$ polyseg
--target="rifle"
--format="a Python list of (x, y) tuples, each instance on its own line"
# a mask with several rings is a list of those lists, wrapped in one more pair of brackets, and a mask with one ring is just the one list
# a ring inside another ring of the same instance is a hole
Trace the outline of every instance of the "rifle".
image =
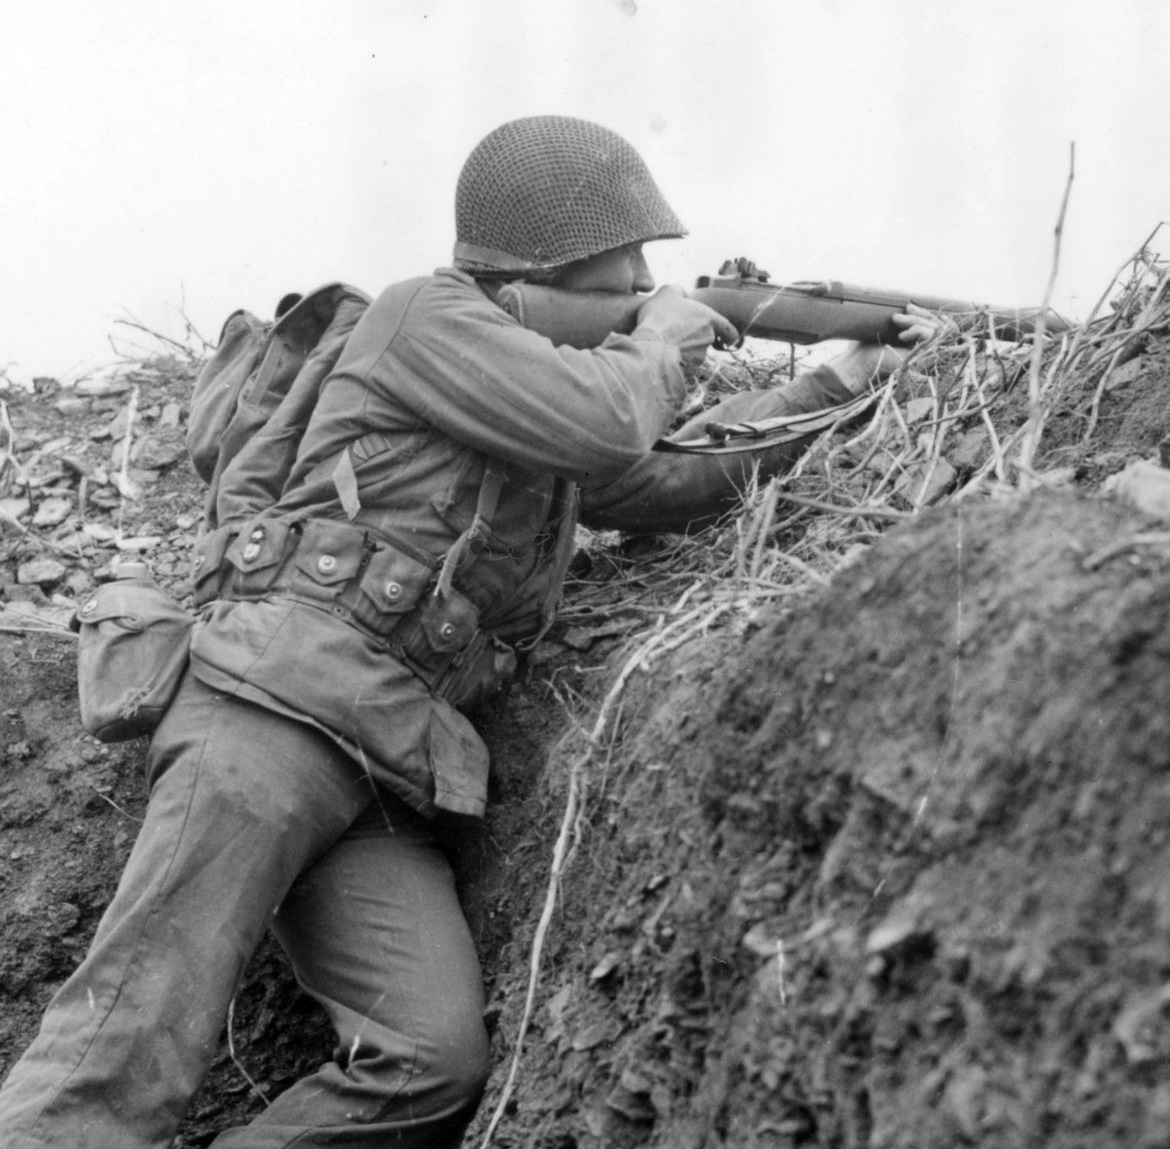
[[(847, 339), (905, 347), (898, 337), (902, 329), (892, 322), (892, 315), (905, 313), (909, 304), (950, 315), (964, 328), (981, 328), (984, 336), (1015, 342), (1035, 333), (1042, 313), (1048, 333), (1067, 330), (1071, 324), (1049, 308), (1009, 309), (923, 294), (848, 285), (837, 281), (801, 282), (777, 286), (752, 262), (742, 258), (724, 263), (718, 277), (700, 276), (688, 297), (710, 306), (732, 322), (743, 336), (806, 345), (834, 339)], [(630, 334), (646, 296), (588, 292), (568, 292), (538, 284), (510, 283), (500, 289), (496, 300), (520, 323), (549, 337), (555, 343), (582, 348), (598, 347), (610, 333)]]
[[(736, 325), (740, 335), (805, 345), (837, 338), (906, 347), (891, 316), (905, 313), (909, 303), (951, 316), (960, 327), (997, 340), (1018, 341), (1037, 332), (1042, 315), (1046, 333), (1067, 331), (1071, 323), (1049, 308), (1010, 309), (921, 294), (853, 286), (834, 281), (770, 284), (768, 273), (742, 258), (724, 263), (718, 277), (701, 276), (688, 296), (713, 308)], [(521, 282), (500, 287), (495, 300), (521, 324), (550, 338), (555, 343), (583, 349), (599, 346), (610, 333), (631, 334), (646, 296), (574, 291)], [(683, 442), (662, 438), (653, 446), (656, 451), (705, 454), (744, 453), (799, 439), (858, 417), (877, 397), (867, 393), (841, 405), (814, 412), (734, 424), (708, 423), (706, 438)]]

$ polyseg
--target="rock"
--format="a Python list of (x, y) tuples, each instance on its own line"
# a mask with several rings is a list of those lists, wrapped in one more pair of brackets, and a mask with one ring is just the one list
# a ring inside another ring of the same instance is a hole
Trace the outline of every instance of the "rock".
[(907, 422), (912, 424), (927, 418), (935, 413), (936, 405), (935, 401), (930, 395), (909, 400), (906, 406), (906, 416)]
[(1151, 461), (1142, 460), (1132, 463), (1121, 472), (1107, 479), (1102, 488), (1104, 492), (1124, 501), (1141, 512), (1166, 521), (1170, 521), (1170, 469)]
[(1038, 472), (1037, 476), (1044, 485), (1050, 488), (1071, 488), (1076, 482), (1076, 469), (1071, 466), (1061, 466)]
[(141, 439), (131, 452), (131, 457), (137, 467), (154, 470), (164, 470), (174, 466), (186, 457), (186, 442), (184, 434), (176, 429), (163, 428)]
[(1119, 390), (1133, 382), (1146, 370), (1147, 362), (1144, 357), (1139, 356), (1121, 365), (1109, 374), (1105, 389), (1109, 392)]
[(990, 447), (990, 436), (984, 427), (980, 426), (964, 431), (947, 451), (948, 459), (956, 469), (962, 472), (974, 471), (987, 460)]
[(97, 543), (113, 543), (117, 537), (117, 530), (108, 524), (94, 522), (88, 522), (82, 529), (84, 534)]
[(1156, 991), (1130, 998), (1113, 1024), (1112, 1033), (1122, 1047), (1128, 1062), (1132, 1065), (1163, 1063), (1170, 1055), (1170, 982)]
[(75, 608), (52, 605), (40, 605), (29, 602), (17, 602), (0, 608), (0, 627), (8, 629), (27, 630), (67, 631)]
[(627, 1070), (622, 1073), (620, 1082), (610, 1092), (605, 1100), (606, 1106), (631, 1121), (640, 1123), (654, 1121), (657, 1115), (656, 1111), (650, 1100), (650, 1083), (641, 1075), (631, 1070)]
[(8, 519), (18, 521), (26, 517), (32, 508), (28, 498), (14, 497), (0, 498), (0, 520)]
[(574, 1034), (571, 1043), (571, 1048), (578, 1052), (590, 1050), (602, 1045), (612, 1044), (621, 1033), (621, 1024), (615, 1019), (605, 1019), (585, 1026)]
[(90, 399), (83, 396), (66, 394), (58, 398), (54, 403), (54, 407), (59, 413), (68, 418), (74, 418), (84, 416), (89, 410), (92, 404)]
[(608, 951), (589, 973), (590, 980), (595, 982), (602, 981), (610, 977), (619, 966), (621, 961), (621, 955), (615, 951)]
[(741, 944), (752, 953), (758, 956), (768, 958), (774, 958), (783, 953), (783, 941), (774, 935), (766, 923), (760, 922), (747, 931), (741, 940)]
[(136, 478), (129, 475), (123, 475), (119, 472), (111, 475), (111, 484), (124, 499), (137, 500), (142, 497), (142, 485)]
[(32, 523), (33, 527), (50, 527), (57, 526), (64, 522), (74, 510), (74, 504), (72, 499), (63, 497), (51, 497), (43, 500), (38, 506), (33, 516)]
[(119, 540), (116, 545), (119, 550), (144, 552), (150, 550), (159, 545), (162, 541), (161, 536), (138, 536)]
[(35, 558), (19, 565), (17, 573), (17, 583), (24, 585), (35, 585), (44, 588), (54, 587), (62, 581), (67, 573), (67, 568), (57, 560), (49, 558)]
[(77, 383), (75, 389), (78, 395), (88, 397), (105, 397), (125, 394), (130, 391), (132, 384), (127, 380), (110, 374), (93, 376)]
[(66, 470), (80, 477), (89, 477), (91, 473), (89, 466), (82, 460), (72, 455), (60, 454), (58, 460)]
[(872, 930), (865, 942), (865, 952), (869, 955), (884, 955), (898, 952), (932, 935), (930, 929), (922, 923), (921, 907), (902, 901), (892, 909), (883, 921)]
[(956, 475), (954, 467), (944, 458), (940, 457), (933, 467), (925, 463), (915, 465), (909, 468), (896, 483), (894, 489), (911, 504), (917, 506), (926, 506), (935, 502), (945, 494), (953, 485)]

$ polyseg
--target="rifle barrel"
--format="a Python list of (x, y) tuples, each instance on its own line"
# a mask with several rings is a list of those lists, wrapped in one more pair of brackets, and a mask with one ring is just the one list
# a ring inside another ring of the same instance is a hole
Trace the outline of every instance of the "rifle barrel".
[[(848, 285), (838, 281), (810, 282), (776, 285), (738, 278), (700, 277), (690, 296), (720, 312), (748, 336), (808, 345), (831, 339), (851, 339), (904, 346), (899, 337), (902, 329), (891, 320), (894, 314), (905, 313), (909, 304), (982, 324), (982, 333), (1013, 342), (1035, 332), (1043, 309), (1010, 309), (915, 293)], [(1068, 330), (1069, 323), (1050, 309), (1044, 316), (1048, 332)]]

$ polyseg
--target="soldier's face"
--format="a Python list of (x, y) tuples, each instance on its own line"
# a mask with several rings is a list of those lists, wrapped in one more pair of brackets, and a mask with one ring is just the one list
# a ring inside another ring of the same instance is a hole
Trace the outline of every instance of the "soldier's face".
[(575, 291), (597, 291), (626, 294), (653, 291), (655, 282), (645, 259), (641, 243), (635, 243), (607, 251), (569, 265), (560, 272), (553, 283), (559, 288)]

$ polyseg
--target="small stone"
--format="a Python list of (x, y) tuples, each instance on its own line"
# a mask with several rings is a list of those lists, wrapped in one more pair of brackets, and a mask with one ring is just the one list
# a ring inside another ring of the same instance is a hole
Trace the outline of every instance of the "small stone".
[(57, 526), (64, 522), (74, 510), (74, 505), (72, 499), (61, 497), (44, 498), (38, 505), (32, 520), (32, 526), (37, 527), (50, 527)]
[(0, 498), (0, 521), (6, 519), (19, 521), (24, 518), (30, 513), (31, 505), (27, 498), (13, 497)]
[(82, 460), (74, 456), (65, 454), (59, 454), (57, 458), (60, 464), (68, 471), (79, 477), (89, 477), (91, 472), (89, 466)]
[(611, 1090), (605, 1101), (606, 1106), (615, 1112), (633, 1122), (653, 1122), (658, 1115), (650, 1099), (650, 1083), (640, 1075), (627, 1069), (622, 1075), (620, 1083)]
[(620, 1035), (621, 1029), (620, 1023), (615, 1020), (605, 1020), (588, 1025), (574, 1034), (571, 1044), (573, 1050), (580, 1052), (590, 1050), (602, 1045), (611, 1044)]
[(67, 573), (67, 568), (61, 563), (54, 559), (46, 558), (36, 558), (23, 563), (18, 567), (17, 576), (18, 584), (39, 586), (43, 588), (51, 588), (60, 583)]
[(1118, 474), (1112, 476), (1103, 484), (1102, 491), (1128, 503), (1140, 512), (1170, 522), (1170, 470), (1154, 462), (1142, 460), (1131, 464)]
[(145, 552), (158, 546), (162, 541), (162, 536), (153, 535), (151, 536), (139, 536), (120, 539), (116, 544), (118, 550), (125, 551)]
[(83, 416), (90, 410), (91, 400), (82, 396), (65, 394), (59, 397), (53, 404), (58, 413), (68, 418), (73, 418)]
[(1105, 391), (1112, 392), (1121, 389), (1133, 382), (1146, 370), (1147, 362), (1144, 357), (1139, 356), (1122, 364), (1110, 373), (1106, 382)]
[(1113, 1024), (1112, 1033), (1123, 1049), (1127, 1060), (1131, 1066), (1163, 1062), (1170, 1054), (1170, 982), (1158, 990), (1131, 998)]
[(165, 470), (175, 465), (186, 457), (187, 448), (184, 435), (176, 429), (165, 428), (140, 440), (132, 451), (131, 456), (137, 466), (145, 469), (158, 470)]
[(917, 908), (901, 903), (892, 909), (885, 919), (873, 929), (866, 940), (865, 951), (868, 955), (883, 955), (899, 950), (914, 940), (929, 937), (931, 931), (921, 923)]
[(77, 383), (75, 389), (79, 395), (90, 397), (104, 397), (124, 394), (130, 391), (131, 385), (129, 381), (112, 376), (95, 376)]
[(113, 543), (117, 537), (116, 529), (104, 523), (88, 522), (82, 526), (82, 533), (93, 542), (100, 544)]
[(111, 483), (122, 497), (132, 500), (138, 500), (142, 494), (142, 485), (131, 476), (123, 476), (120, 472), (111, 475)]

